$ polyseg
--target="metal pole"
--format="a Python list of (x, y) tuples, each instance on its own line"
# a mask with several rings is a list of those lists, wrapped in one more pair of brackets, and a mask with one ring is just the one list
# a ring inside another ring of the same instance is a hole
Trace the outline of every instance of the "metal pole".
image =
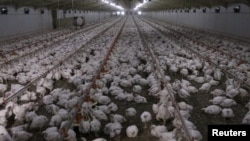
[[(57, 18), (58, 22), (58, 26), (59, 28), (61, 24), (59, 23), (61, 22), (59, 18), (58, 19), (59, 15)], [(58, 0), (58, 11), (57, 12), (59, 11), (60, 5), (60, 0)], [(59, 13), (57, 13), (57, 14), (58, 14)]]

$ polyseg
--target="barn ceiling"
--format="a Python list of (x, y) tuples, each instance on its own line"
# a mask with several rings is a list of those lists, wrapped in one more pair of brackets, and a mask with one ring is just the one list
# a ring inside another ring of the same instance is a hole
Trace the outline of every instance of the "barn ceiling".
[[(138, 4), (142, 4), (144, 5), (139, 8), (139, 10), (146, 11), (154, 10), (173, 9), (186, 8), (197, 7), (195, 8), (204, 7), (211, 7), (215, 5), (220, 5), (226, 7), (236, 3), (242, 3), (248, 5), (250, 5), (250, 0), (106, 0), (106, 1), (114, 3), (122, 7), (126, 10), (133, 10)], [(103, 2), (103, 0), (0, 0), (0, 5), (12, 5), (16, 7), (17, 8), (30, 6), (35, 8), (46, 7), (50, 9), (69, 9), (90, 10), (98, 10), (111, 11), (118, 10), (114, 7), (108, 4)], [(143, 1), (148, 1), (146, 2)]]

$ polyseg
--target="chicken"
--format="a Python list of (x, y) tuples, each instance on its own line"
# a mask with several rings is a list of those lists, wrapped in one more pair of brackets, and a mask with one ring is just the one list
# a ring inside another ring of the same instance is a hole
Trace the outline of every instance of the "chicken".
[(206, 113), (210, 114), (214, 114), (215, 115), (220, 113), (222, 109), (218, 106), (216, 105), (211, 105), (205, 108), (202, 108), (202, 110)]
[(147, 123), (149, 123), (152, 119), (151, 113), (147, 112), (149, 111), (144, 111), (141, 115), (140, 117), (142, 122), (144, 123), (144, 128), (147, 128)]
[(227, 119), (228, 118), (233, 118), (235, 116), (233, 110), (230, 108), (225, 108), (223, 109), (222, 110), (222, 117)]
[(167, 132), (167, 127), (164, 125), (157, 126), (155, 125), (151, 125), (151, 126), (150, 130), (151, 134), (152, 135), (159, 138), (162, 133)]
[(62, 117), (59, 115), (55, 115), (51, 117), (49, 124), (51, 126), (56, 126), (56, 127), (60, 126), (60, 125), (62, 121)]
[(83, 134), (85, 134), (89, 132), (91, 127), (90, 126), (90, 122), (89, 121), (81, 120), (79, 127), (79, 132)]
[(134, 96), (134, 101), (137, 103), (147, 103), (147, 99), (144, 97), (137, 94)]
[(125, 116), (128, 117), (135, 117), (137, 113), (136, 109), (132, 107), (131, 108), (127, 108), (125, 111)]
[(219, 105), (227, 98), (223, 96), (217, 96), (212, 99), (208, 101), (210, 102), (210, 103), (215, 105)]
[(15, 141), (27, 141), (31, 139), (32, 136), (33, 138), (33, 135), (32, 134), (25, 131), (17, 131), (19, 132), (14, 132), (12, 136)]
[(171, 114), (168, 109), (168, 107), (166, 103), (164, 103), (160, 105), (159, 108), (158, 112), (156, 116), (156, 120), (160, 121), (158, 120), (162, 119), (163, 121), (163, 125), (167, 124), (166, 123), (166, 119), (167, 120), (171, 118)]
[(3, 141), (14, 141), (14, 139), (12, 139), (5, 127), (4, 128), (1, 124), (0, 127), (0, 140)]
[(120, 134), (122, 129), (122, 125), (118, 122), (113, 122), (106, 124), (104, 128), (104, 133), (109, 135), (111, 137), (109, 138), (119, 137)]
[(138, 134), (138, 129), (136, 125), (131, 125), (127, 127), (126, 131), (126, 135), (130, 138), (135, 138)]
[(31, 129), (40, 129), (40, 130), (48, 124), (48, 118), (46, 116), (42, 115), (38, 116), (36, 116), (32, 121), (31, 125), (30, 126)]
[(221, 102), (220, 106), (225, 107), (229, 107), (237, 105), (237, 104), (233, 99), (227, 98)]
[(126, 121), (126, 118), (124, 116), (117, 114), (111, 114), (110, 117), (110, 121), (113, 122), (117, 122), (122, 123)]
[(101, 127), (101, 124), (99, 120), (95, 119), (93, 119), (90, 123), (90, 131), (95, 133), (96, 137), (97, 135), (97, 134), (99, 131)]

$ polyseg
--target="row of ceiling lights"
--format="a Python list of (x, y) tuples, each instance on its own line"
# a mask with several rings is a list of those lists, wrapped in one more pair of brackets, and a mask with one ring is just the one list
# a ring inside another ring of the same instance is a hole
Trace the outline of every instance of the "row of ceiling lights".
[[(120, 10), (124, 10), (124, 8), (120, 6), (115, 4), (115, 3), (109, 1), (111, 0), (102, 0), (102, 2), (103, 2), (110, 5), (111, 6), (112, 6)], [(140, 1), (139, 5), (138, 3), (134, 9), (136, 11), (137, 10), (145, 4), (150, 1), (152, 0), (138, 0)]]
[[(1, 14), (5, 15), (8, 14), (8, 8), (6, 7), (0, 7)], [(24, 14), (29, 14), (30, 11), (29, 8), (24, 8)], [(44, 14), (44, 9), (40, 9), (40, 14)]]
[(103, 2), (110, 5), (111, 6), (116, 8), (120, 10), (124, 10), (124, 8), (120, 6), (115, 4), (116, 3), (111, 2), (108, 0), (102, 0), (102, 2)]
[[(240, 6), (236, 6), (235, 8), (234, 6), (234, 12), (236, 13), (240, 13)], [(213, 10), (217, 13), (220, 13), (220, 7), (217, 7)], [(184, 11), (185, 13), (189, 13), (190, 9), (186, 9), (182, 10), (181, 8), (180, 12)], [(202, 11), (204, 13), (206, 13), (207, 9), (208, 8), (203, 8)], [(175, 11), (173, 10), (166, 10), (171, 12)], [(193, 9), (194, 14), (196, 11), (196, 9)], [(179, 10), (174, 10), (177, 12)]]
[[(120, 10), (124, 10), (124, 8), (111, 2), (107, 0), (103, 0), (101, 1)], [(134, 9), (135, 11), (137, 10), (149, 1), (152, 1), (150, 0), (143, 0), (142, 2), (137, 5)], [(1, 14), (8, 14), (8, 8), (6, 7), (1, 7), (0, 10), (1, 10)], [(234, 11), (235, 13), (239, 13), (240, 11), (240, 6), (236, 6), (235, 8), (234, 6)], [(24, 8), (24, 14), (29, 14), (29, 10), (28, 8)], [(220, 11), (220, 7), (216, 7), (215, 10), (216, 13), (219, 13)], [(44, 9), (40, 9), (40, 13), (43, 14), (44, 14)], [(206, 8), (204, 8), (202, 10), (204, 14), (206, 12)], [(189, 12), (189, 9), (186, 9), (183, 11), (188, 12)], [(196, 12), (196, 9), (194, 9), (193, 12)], [(182, 10), (179, 11), (182, 12)]]
[(141, 0), (141, 3), (137, 4), (135, 8), (134, 7), (135, 12), (137, 10), (148, 2), (152, 0)]

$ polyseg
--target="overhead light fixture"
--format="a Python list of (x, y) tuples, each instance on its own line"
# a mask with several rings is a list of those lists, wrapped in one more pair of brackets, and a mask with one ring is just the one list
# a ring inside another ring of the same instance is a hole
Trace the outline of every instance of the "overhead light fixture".
[(137, 10), (148, 2), (147, 0), (142, 0), (141, 3), (137, 4), (135, 8), (133, 9), (136, 10)]
[(8, 10), (7, 7), (1, 7), (1, 14), (8, 14)]
[(240, 13), (240, 6), (236, 6), (235, 8), (234, 6), (234, 13)]
[(142, 12), (140, 11), (137, 12), (138, 15), (142, 15)]
[(109, 4), (111, 6), (121, 10), (124, 10), (124, 8), (118, 5), (117, 5), (114, 3), (107, 0), (102, 0), (102, 2), (106, 3), (104, 4)]
[(215, 10), (216, 13), (219, 13), (220, 11), (220, 7), (216, 7)]
[(24, 14), (29, 14), (29, 8), (24, 8)]

